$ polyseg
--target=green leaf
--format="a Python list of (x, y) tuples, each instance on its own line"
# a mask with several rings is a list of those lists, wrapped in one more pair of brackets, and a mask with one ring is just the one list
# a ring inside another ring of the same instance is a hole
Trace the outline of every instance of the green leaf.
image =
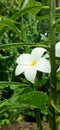
[(0, 21), (0, 26), (1, 30), (0, 31), (2, 30), (1, 26), (4, 27), (4, 31), (2, 32), (6, 31), (7, 28), (12, 29), (15, 33), (16, 31), (16, 34), (20, 37), (21, 36), (21, 32), (16, 26), (14, 23), (14, 21), (9, 18), (5, 18), (5, 19)]
[(20, 105), (25, 105), (30, 108), (39, 108), (43, 111), (45, 111), (46, 106), (48, 99), (48, 98), (47, 94), (46, 94), (42, 92), (34, 91), (30, 91), (32, 92), (29, 92), (25, 94), (24, 94), (21, 96), (19, 96), (19, 101), (18, 101)]
[(28, 0), (30, 1), (26, 4), (25, 8), (37, 6), (38, 7), (34, 9), (32, 8), (29, 12), (32, 16), (32, 18), (35, 18), (36, 14), (40, 11), (42, 4), (41, 6), (41, 2), (38, 2), (34, 0)]
[[(2, 101), (0, 101), (0, 113), (2, 113), (7, 110), (16, 109), (18, 109), (19, 107), (20, 111), (23, 111), (23, 109), (27, 109), (28, 108), (29, 109), (34, 108), (32, 109), (37, 108), (38, 108), (44, 113), (46, 113), (46, 107), (48, 99), (48, 97), (46, 93), (35, 91), (31, 91), (26, 93), (21, 94), (17, 94), (19, 93), (13, 95), (12, 97), (7, 100), (8, 99), (6, 99)], [(25, 90), (24, 89), (23, 87), (21, 92)]]
[[(15, 13), (15, 14), (11, 16), (11, 19), (16, 20), (17, 19), (23, 15), (27, 13), (32, 12), (33, 9), (33, 11), (39, 9), (40, 11), (41, 7), (41, 3), (40, 5), (36, 6), (38, 5), (34, 6), (34, 4), (31, 8), (31, 6), (23, 9), (21, 9)], [(39, 1), (39, 3), (40, 3), (40, 2)]]
[(60, 24), (57, 24), (56, 27), (56, 32), (60, 32)]
[(8, 31), (7, 30), (6, 26), (1, 25), (3, 26), (1, 27), (0, 25), (0, 39), (1, 39), (4, 33), (4, 32)]
[(17, 88), (17, 86), (13, 84), (14, 85), (10, 85), (10, 89), (12, 90), (16, 90)]

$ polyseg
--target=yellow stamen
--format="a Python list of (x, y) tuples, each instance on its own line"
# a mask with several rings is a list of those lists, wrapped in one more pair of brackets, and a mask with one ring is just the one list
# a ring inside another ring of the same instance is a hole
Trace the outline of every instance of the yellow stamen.
[(30, 65), (33, 66), (38, 62), (35, 60), (33, 61), (32, 61)]

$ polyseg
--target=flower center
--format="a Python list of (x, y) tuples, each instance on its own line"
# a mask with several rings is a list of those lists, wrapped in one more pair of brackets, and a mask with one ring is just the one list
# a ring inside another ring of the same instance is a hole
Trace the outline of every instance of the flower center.
[(33, 60), (30, 65), (33, 66), (38, 62), (35, 60)]

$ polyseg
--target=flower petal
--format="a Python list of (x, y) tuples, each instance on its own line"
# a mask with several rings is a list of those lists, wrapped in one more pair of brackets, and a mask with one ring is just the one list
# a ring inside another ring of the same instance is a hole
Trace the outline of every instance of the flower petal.
[(47, 53), (42, 57), (45, 58), (49, 58), (49, 55)]
[(38, 47), (34, 49), (33, 49), (31, 54), (32, 56), (33, 57), (37, 59), (39, 59), (42, 55), (43, 57), (44, 52), (46, 52), (46, 49), (42, 48), (38, 48)]
[(25, 64), (29, 63), (31, 59), (31, 55), (29, 54), (22, 54), (17, 58), (16, 63), (21, 64)]
[(34, 83), (34, 78), (35, 80), (37, 70), (35, 68), (31, 67), (27, 68), (27, 69), (24, 74), (27, 80), (33, 83)]
[(60, 57), (60, 42), (57, 42), (55, 46), (55, 52), (57, 57)]
[(57, 72), (59, 72), (60, 70), (60, 65), (59, 68), (58, 67)]
[(51, 72), (51, 68), (50, 63), (47, 59), (42, 58), (41, 57), (39, 62), (38, 62), (36, 67), (38, 71), (40, 71), (46, 73), (50, 73)]
[(18, 64), (20, 65), (17, 65), (15, 72), (15, 75), (19, 75), (24, 72), (27, 68), (27, 66), (22, 65)]

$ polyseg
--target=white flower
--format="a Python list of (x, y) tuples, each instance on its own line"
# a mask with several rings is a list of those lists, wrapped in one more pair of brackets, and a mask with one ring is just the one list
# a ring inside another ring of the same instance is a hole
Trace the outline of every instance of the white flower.
[[(56, 57), (60, 57), (60, 42), (57, 42), (55, 48), (55, 53)], [(57, 71), (57, 72), (60, 71), (60, 65)]]
[(18, 75), (24, 72), (24, 74), (27, 80), (28, 80), (33, 83), (34, 83), (34, 80), (36, 76), (37, 70), (42, 72), (49, 73), (50, 73), (51, 69), (50, 67), (50, 63), (43, 55), (45, 51), (46, 53), (46, 49), (42, 48), (36, 48), (32, 50), (31, 54), (27, 54), (26, 52), (26, 54), (22, 54), (18, 57), (16, 61), (18, 65), (17, 66), (15, 71), (15, 75)]
[(57, 42), (55, 46), (55, 52), (56, 54), (55, 53), (56, 57), (60, 57), (60, 42)]

